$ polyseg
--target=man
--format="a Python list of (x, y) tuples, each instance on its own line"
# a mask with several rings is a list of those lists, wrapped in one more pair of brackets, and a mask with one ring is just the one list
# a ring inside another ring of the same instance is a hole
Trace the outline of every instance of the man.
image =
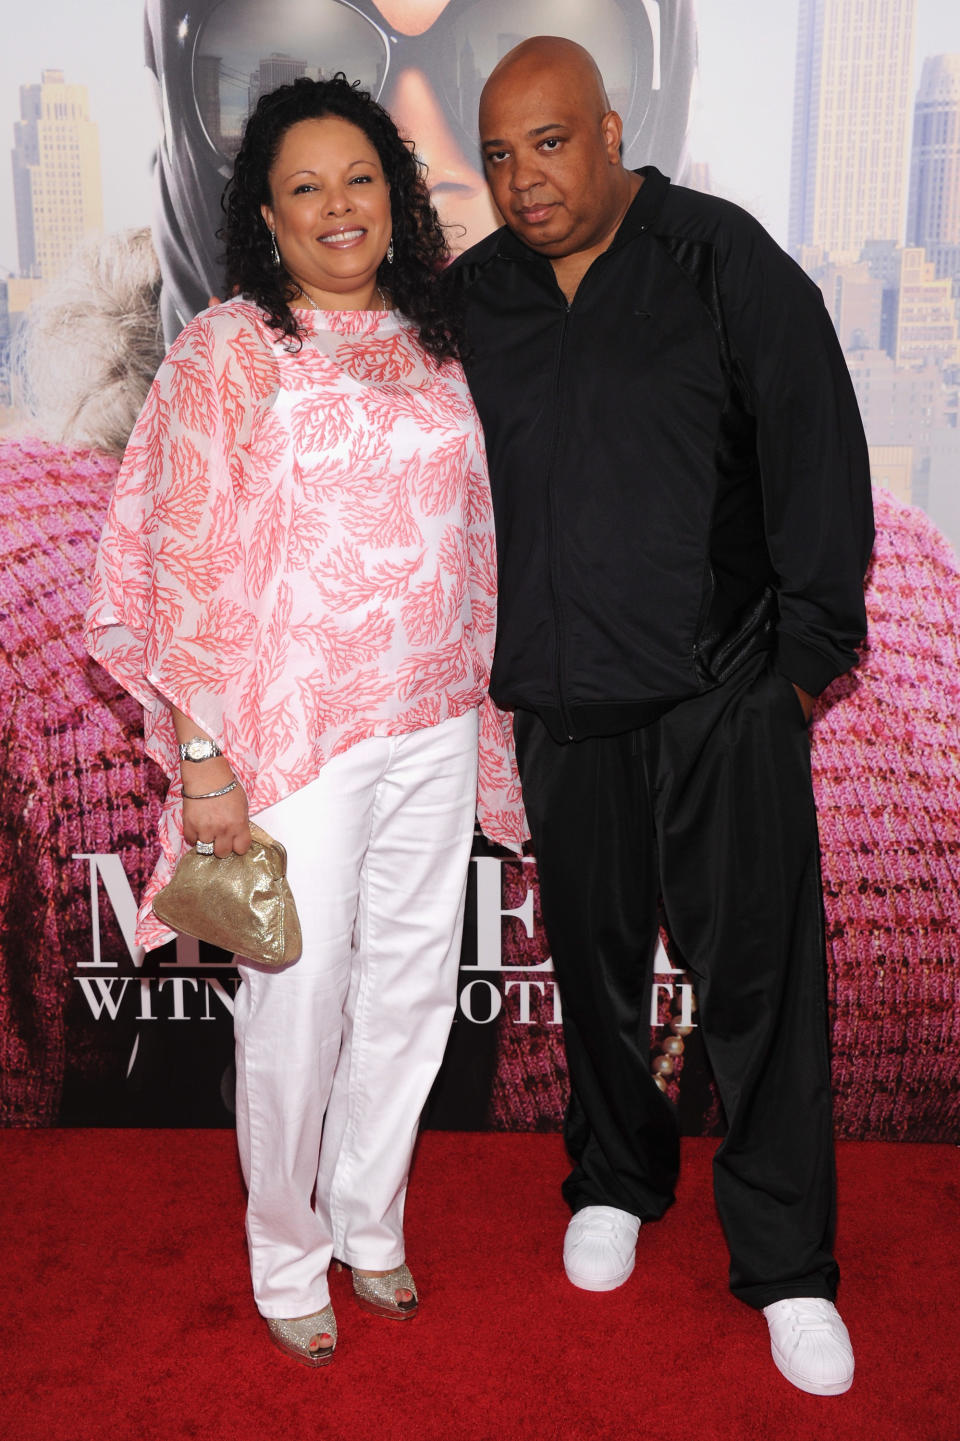
[(480, 135), (487, 180), (506, 225), (457, 262), (467, 304), (467, 372), (486, 432), (497, 524), (500, 584), (498, 639), (491, 688), (497, 704), (513, 711), (521, 778), (539, 868), (543, 913), (563, 999), (571, 1088), (565, 1138), (574, 1164), (563, 1190), (573, 1212), (563, 1251), (568, 1279), (587, 1290), (612, 1290), (630, 1276), (640, 1222), (660, 1217), (672, 1201), (679, 1156), (676, 1114), (649, 1074), (649, 998), (659, 907), (698, 989), (700, 1025), (726, 1114), (727, 1134), (715, 1157), (715, 1196), (731, 1254), (730, 1288), (767, 1317), (776, 1366), (803, 1391), (836, 1395), (851, 1386), (854, 1356), (834, 1302), (839, 1274), (831, 1251), (835, 1199), (821, 895), (807, 728), (815, 695), (853, 664), (866, 627), (861, 584), (873, 537), (866, 446), (845, 364), (817, 290), (750, 217), (730, 204), (675, 187), (652, 166), (631, 174), (620, 163), (621, 127), (591, 56), (569, 40), (542, 36), (520, 43), (492, 72), (480, 98)]

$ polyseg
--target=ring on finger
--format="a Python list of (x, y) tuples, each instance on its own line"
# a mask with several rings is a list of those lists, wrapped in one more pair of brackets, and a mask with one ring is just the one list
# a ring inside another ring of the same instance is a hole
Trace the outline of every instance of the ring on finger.
[(214, 854), (214, 843), (207, 841), (201, 841), (197, 840), (195, 847), (196, 851), (199, 855), (209, 856)]

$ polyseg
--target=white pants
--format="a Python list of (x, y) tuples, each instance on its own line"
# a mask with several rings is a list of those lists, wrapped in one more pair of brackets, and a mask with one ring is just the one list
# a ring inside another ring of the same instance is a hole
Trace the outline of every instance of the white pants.
[(255, 1300), (263, 1316), (292, 1318), (320, 1310), (328, 1301), (327, 1271), (333, 1255), (363, 1270), (388, 1270), (404, 1261), (403, 1210), (410, 1162), (421, 1111), (441, 1062), (455, 1007), (466, 882), (476, 803), (477, 712), (399, 737), (367, 739), (329, 762), (315, 781), (257, 815), (257, 822), (288, 848), (288, 874), (304, 932), (301, 958), (279, 972), (240, 960), (242, 981), (235, 1006), (238, 1146), (248, 1192), (247, 1233)]

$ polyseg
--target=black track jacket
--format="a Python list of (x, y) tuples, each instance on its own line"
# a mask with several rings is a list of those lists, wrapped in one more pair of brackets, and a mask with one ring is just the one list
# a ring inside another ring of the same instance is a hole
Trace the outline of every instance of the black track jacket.
[(779, 670), (813, 695), (854, 664), (866, 628), (862, 581), (874, 537), (867, 451), (847, 366), (818, 290), (750, 215), (728, 202), (673, 185), (653, 167), (645, 167), (643, 183), (608, 250), (595, 259), (569, 306), (548, 262), (503, 228), (457, 259), (454, 273), (465, 295), (467, 328), (465, 367), (487, 440), (498, 544), (499, 621), (490, 693), (501, 708), (536, 711), (558, 741), (612, 733), (647, 724), (679, 701), (709, 690), (759, 649), (772, 649)]

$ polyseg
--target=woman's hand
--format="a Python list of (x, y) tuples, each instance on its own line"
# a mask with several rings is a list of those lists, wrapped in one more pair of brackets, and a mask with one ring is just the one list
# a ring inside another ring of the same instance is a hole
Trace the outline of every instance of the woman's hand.
[(240, 785), (224, 796), (201, 800), (183, 799), (183, 826), (185, 839), (189, 845), (195, 845), (197, 841), (213, 843), (215, 855), (221, 859), (233, 852), (243, 855), (251, 845), (246, 793)]
[[(227, 758), (218, 752), (210, 758), (198, 761), (189, 759), (181, 761), (180, 770), (183, 787), (183, 827), (185, 840), (191, 845), (212, 843), (216, 857), (224, 858), (233, 852), (243, 855), (251, 845), (246, 793), (235, 779)], [(210, 740), (204, 731), (182, 712), (171, 705), (171, 713), (178, 742), (186, 743), (193, 739)], [(232, 785), (225, 795), (190, 799)]]

